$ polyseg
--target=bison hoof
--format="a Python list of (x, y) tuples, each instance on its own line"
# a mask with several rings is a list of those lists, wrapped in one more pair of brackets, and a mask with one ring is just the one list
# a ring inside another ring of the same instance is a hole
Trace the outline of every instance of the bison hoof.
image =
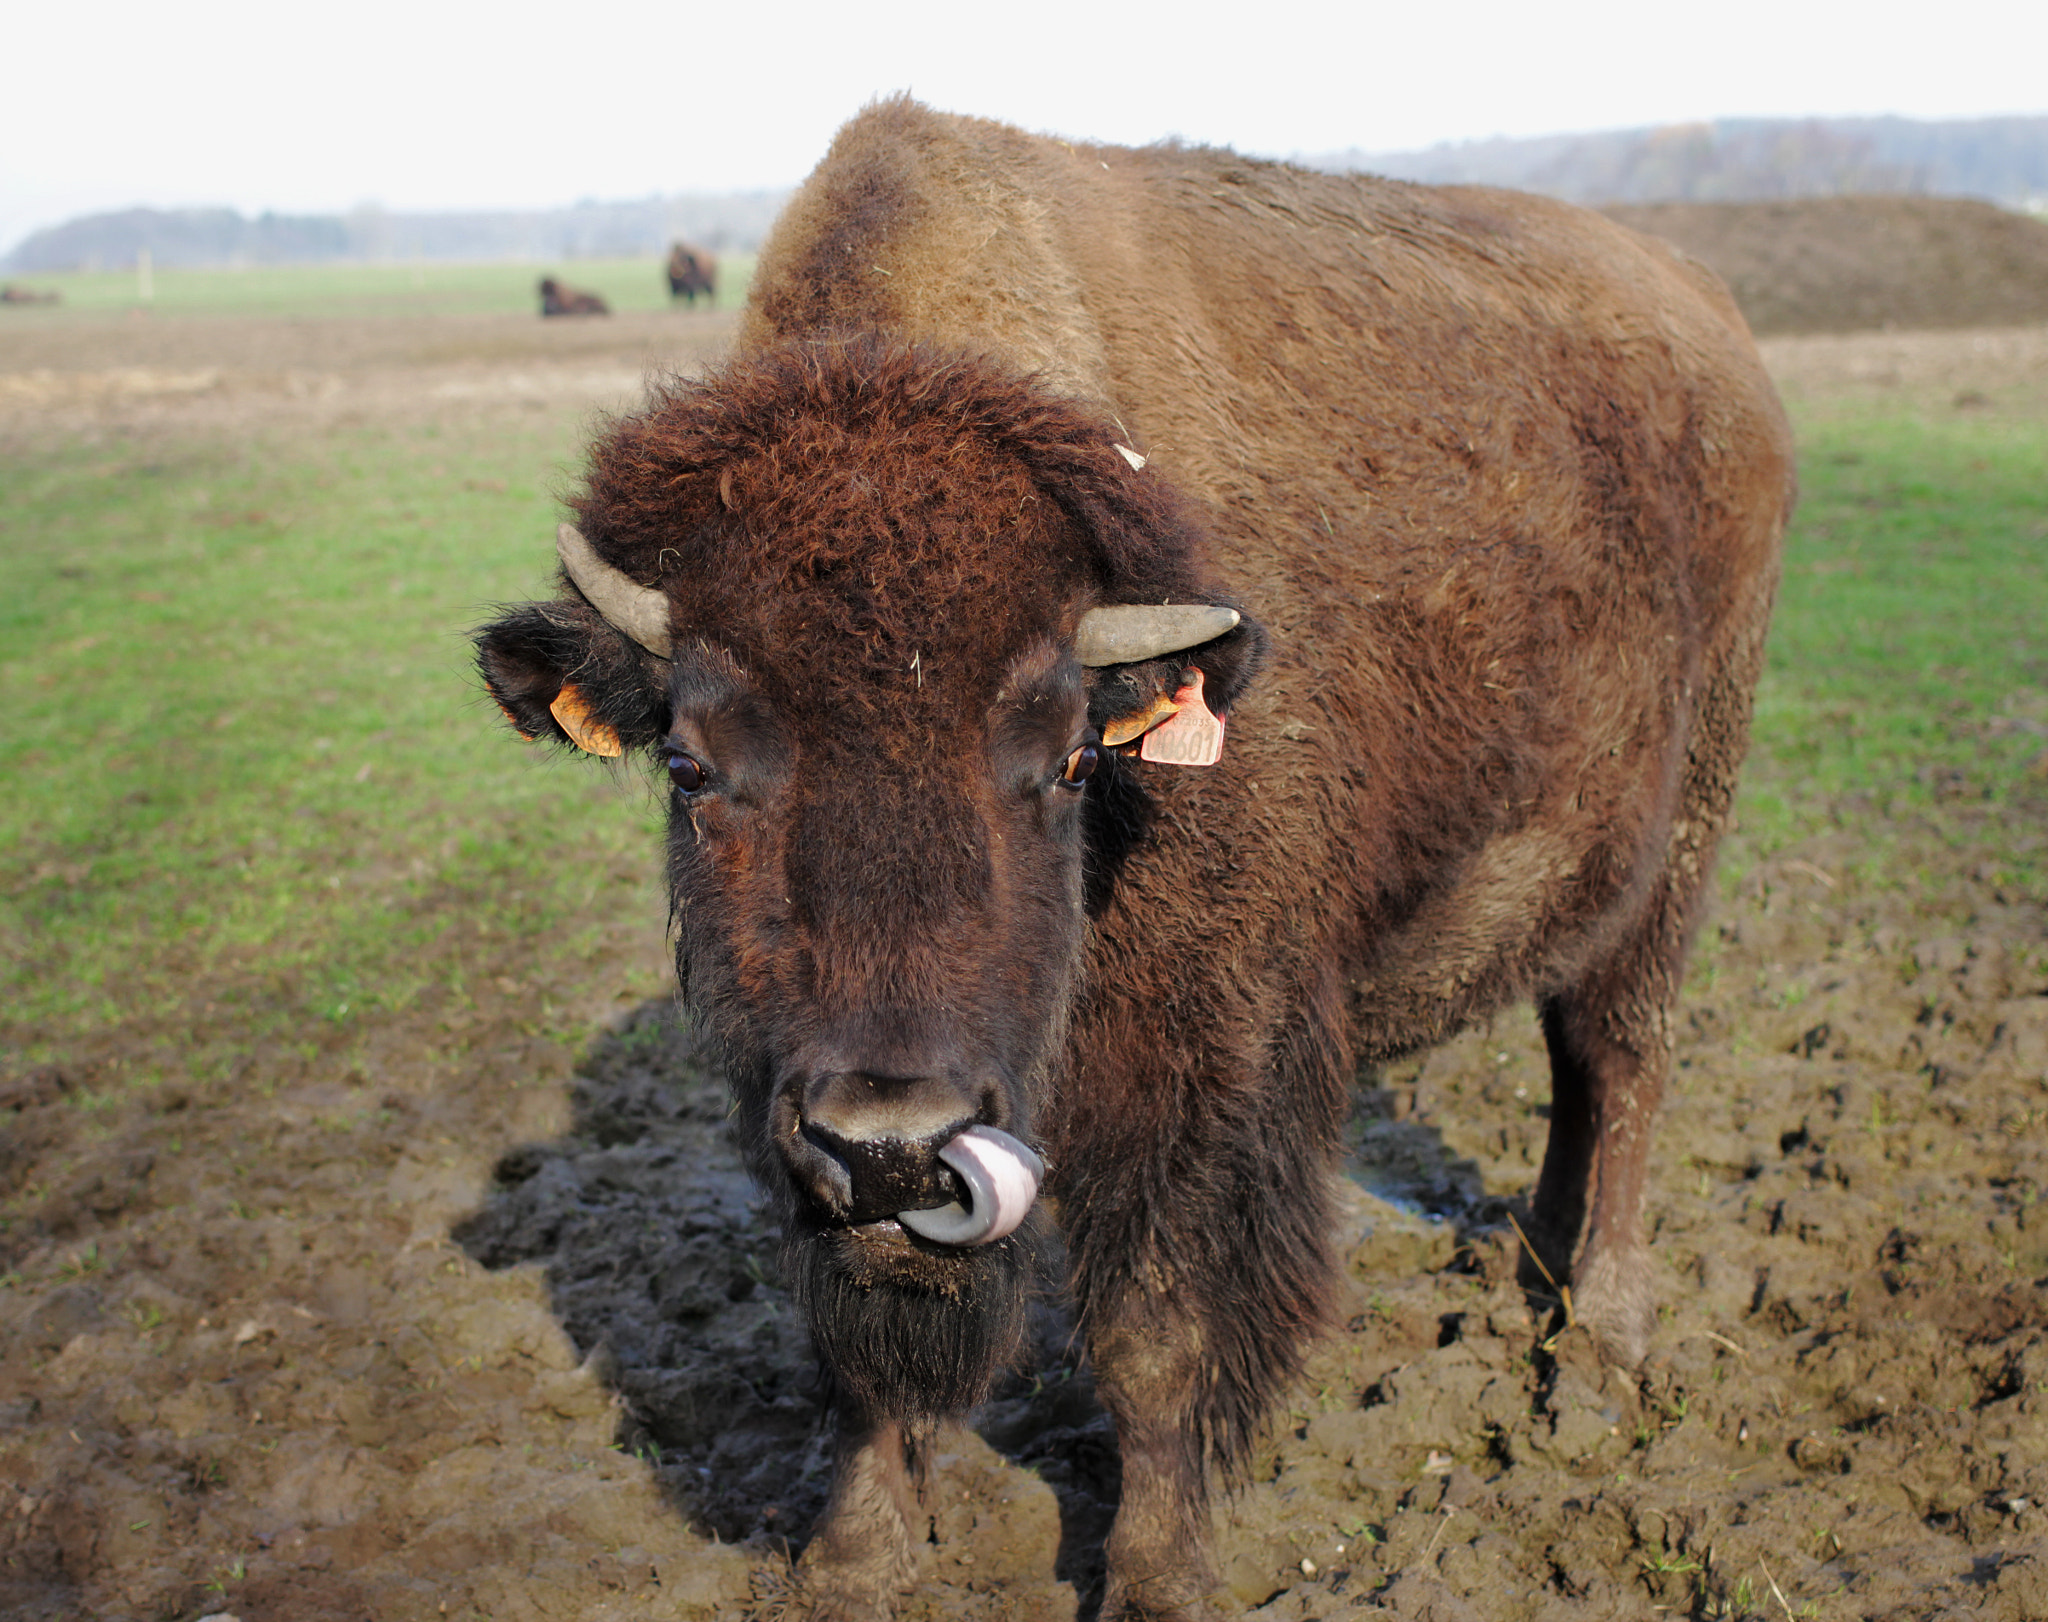
[(1574, 1321), (1589, 1329), (1604, 1360), (1614, 1367), (1636, 1369), (1646, 1358), (1656, 1319), (1647, 1252), (1595, 1253), (1589, 1249), (1574, 1272), (1572, 1303)]
[(1100, 1613), (1101, 1622), (1220, 1622), (1222, 1613), (1213, 1606), (1200, 1585), (1182, 1576), (1160, 1577), (1139, 1581), (1124, 1581), (1112, 1571)]
[(816, 1590), (807, 1585), (801, 1602), (787, 1613), (792, 1622), (799, 1618), (806, 1622), (892, 1622), (895, 1612), (892, 1602), (869, 1595), (855, 1595), (836, 1590)]
[(811, 1622), (889, 1622), (895, 1613), (895, 1600), (912, 1586), (919, 1572), (915, 1551), (893, 1518), (877, 1517), (875, 1521), (835, 1525), (810, 1545), (794, 1569), (795, 1593), (786, 1615)]
[(896, 1613), (895, 1601), (907, 1587), (900, 1570), (884, 1571), (868, 1564), (818, 1564), (807, 1558), (795, 1569), (791, 1586), (767, 1614), (791, 1622), (891, 1622)]

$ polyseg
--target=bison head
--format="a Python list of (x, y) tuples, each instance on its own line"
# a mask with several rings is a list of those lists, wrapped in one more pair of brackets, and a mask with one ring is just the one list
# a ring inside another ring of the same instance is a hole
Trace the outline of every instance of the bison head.
[(561, 543), (565, 597), (511, 611), (479, 633), (480, 670), (519, 730), (603, 753), (649, 751), (671, 784), (669, 854), (678, 970), (689, 1002), (720, 1041), (754, 1171), (781, 1208), (794, 1280), (825, 1362), (848, 1396), (871, 1412), (936, 1414), (975, 1401), (1020, 1332), (1048, 1100), (1090, 927), (1088, 900), (1113, 882), (1114, 846), (1143, 821), (1145, 789), (1102, 734), (1201, 671), (1209, 702), (1224, 709), (1248, 679), (1263, 642), (1203, 577), (1191, 513), (1097, 416), (985, 362), (853, 338), (744, 356), (702, 381), (672, 383), (600, 439)]

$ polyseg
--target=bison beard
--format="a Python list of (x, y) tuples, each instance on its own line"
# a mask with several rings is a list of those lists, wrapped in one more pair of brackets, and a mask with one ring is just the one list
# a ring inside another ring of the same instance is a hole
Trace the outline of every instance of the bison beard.
[[(1788, 429), (1732, 301), (1698, 266), (1595, 217), (1532, 197), (1304, 173), (1209, 151), (1077, 147), (890, 100), (850, 123), (764, 247), (732, 359), (606, 428), (561, 536), (562, 596), (509, 611), (477, 638), (485, 683), (520, 733), (604, 755), (646, 751), (672, 784), (669, 847), (679, 972), (687, 999), (724, 1047), (751, 1166), (784, 1215), (785, 1268), (838, 1401), (833, 1497), (802, 1558), (821, 1615), (881, 1619), (921, 1549), (918, 1455), (936, 1423), (974, 1403), (1018, 1348), (1050, 1211), (985, 1244), (933, 1244), (888, 1215), (942, 1203), (946, 1150), (1009, 1142), (1043, 1154), (1065, 1280), (1120, 1450), (1122, 1498), (1108, 1544), (1104, 1622), (1210, 1616), (1208, 1475), (1241, 1465), (1328, 1310), (1332, 1175), (1358, 1068), (1413, 1053), (1519, 1002), (1535, 1006), (1551, 1054), (1554, 1108), (1529, 1215), (1525, 1283), (1569, 1279), (1577, 1317), (1615, 1363), (1640, 1361), (1656, 1320), (1642, 1198), (1653, 1117), (1671, 1069), (1678, 991), (1743, 752), (1793, 482)], [(1229, 723), (1221, 764), (1141, 741), (1195, 695)]]
[[(783, 1274), (798, 1304), (837, 1400), (858, 1413), (933, 1422), (965, 1410), (983, 1398), (993, 1377), (1012, 1363), (1023, 1341), (1028, 1293), (1040, 1247), (1023, 1234), (970, 1250), (944, 1251), (902, 1234), (872, 1237), (790, 1224), (784, 1233)], [(914, 1270), (876, 1260), (875, 1249), (914, 1249), (923, 1265)]]

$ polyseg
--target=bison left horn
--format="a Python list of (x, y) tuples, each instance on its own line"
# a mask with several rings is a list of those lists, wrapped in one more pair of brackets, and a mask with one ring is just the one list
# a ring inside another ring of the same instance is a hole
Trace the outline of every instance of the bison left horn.
[(1075, 654), (1082, 666), (1095, 667), (1144, 661), (1199, 645), (1234, 629), (1242, 616), (1232, 608), (1208, 605), (1115, 605), (1094, 608), (1082, 616), (1075, 635)]
[(584, 536), (573, 525), (561, 523), (557, 533), (558, 557), (571, 580), (606, 621), (657, 657), (669, 659), (672, 646), (669, 625), (669, 604), (665, 593), (641, 585), (599, 557)]

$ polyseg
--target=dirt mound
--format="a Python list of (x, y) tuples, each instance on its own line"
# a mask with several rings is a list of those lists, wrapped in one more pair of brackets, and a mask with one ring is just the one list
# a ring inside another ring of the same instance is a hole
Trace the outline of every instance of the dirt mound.
[(1623, 225), (1665, 239), (1710, 267), (1728, 283), (1753, 329), (1760, 334), (1829, 333), (1881, 329), (1984, 327), (2048, 321), (2048, 222), (1973, 200), (1916, 196), (1863, 195), (1744, 203), (1680, 203), (1613, 206), (1602, 211)]

